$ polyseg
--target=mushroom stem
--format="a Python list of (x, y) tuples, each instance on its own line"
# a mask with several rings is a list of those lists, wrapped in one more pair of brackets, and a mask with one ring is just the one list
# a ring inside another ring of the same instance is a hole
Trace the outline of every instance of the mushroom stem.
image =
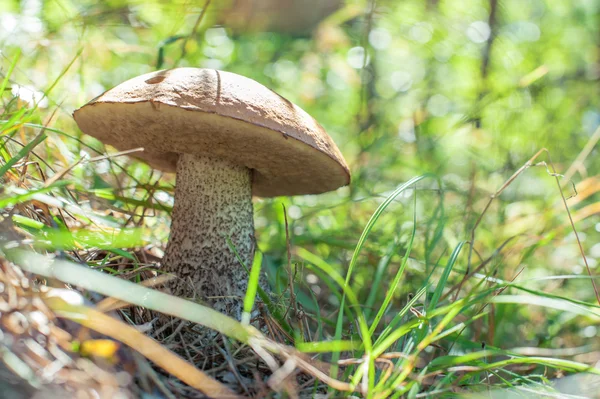
[(177, 164), (175, 198), (170, 237), (163, 260), (164, 269), (178, 277), (170, 283), (172, 294), (209, 303), (218, 311), (239, 319), (241, 315), (244, 297), (247, 285), (248, 275), (227, 243), (226, 238), (230, 238), (244, 263), (250, 268), (252, 264), (254, 249), (254, 232), (251, 181), (251, 170), (215, 157), (180, 154)]

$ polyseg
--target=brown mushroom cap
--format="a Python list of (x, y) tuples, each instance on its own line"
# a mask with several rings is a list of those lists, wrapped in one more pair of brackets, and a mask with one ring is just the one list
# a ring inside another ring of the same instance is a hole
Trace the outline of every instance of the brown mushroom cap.
[(82, 131), (121, 150), (143, 147), (144, 151), (134, 155), (156, 168), (170, 172), (175, 171), (177, 158), (182, 153), (217, 156), (253, 169), (253, 194), (264, 197), (284, 195), (315, 194), (330, 191), (350, 183), (350, 175), (348, 166), (336, 145), (320, 125), (302, 109), (255, 81), (237, 74), (208, 69), (190, 68), (178, 68), (149, 73), (129, 80), (104, 93), (76, 111), (74, 117)]

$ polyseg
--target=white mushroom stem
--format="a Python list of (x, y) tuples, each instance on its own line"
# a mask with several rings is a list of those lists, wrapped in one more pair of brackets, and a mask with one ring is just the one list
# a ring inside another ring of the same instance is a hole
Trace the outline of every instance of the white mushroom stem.
[(248, 275), (225, 240), (230, 238), (244, 263), (250, 268), (252, 264), (254, 249), (254, 234), (251, 180), (251, 171), (247, 168), (213, 157), (183, 154), (178, 158), (175, 195), (170, 237), (163, 260), (164, 269), (178, 277), (169, 284), (173, 295), (208, 302), (217, 310), (239, 319), (247, 285)]

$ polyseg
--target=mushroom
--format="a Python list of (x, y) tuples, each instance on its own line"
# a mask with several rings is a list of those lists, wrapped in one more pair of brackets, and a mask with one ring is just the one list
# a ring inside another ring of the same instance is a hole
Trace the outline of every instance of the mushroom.
[(82, 131), (120, 150), (143, 147), (144, 151), (135, 155), (153, 167), (168, 172), (176, 172), (176, 184), (170, 236), (162, 263), (163, 269), (179, 277), (170, 283), (171, 293), (193, 299), (199, 295), (217, 310), (239, 319), (248, 276), (226, 241), (230, 239), (247, 267), (251, 268), (254, 252), (254, 232), (252, 195), (264, 197), (322, 193), (349, 184), (350, 173), (342, 154), (321, 126), (299, 107), (257, 82), (237, 74), (209, 69), (177, 68), (149, 73), (129, 80), (109, 90), (74, 112), (74, 118)]

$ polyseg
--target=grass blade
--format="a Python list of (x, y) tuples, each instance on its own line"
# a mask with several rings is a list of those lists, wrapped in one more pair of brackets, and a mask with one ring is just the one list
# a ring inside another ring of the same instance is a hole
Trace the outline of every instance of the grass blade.
[[(370, 330), (370, 334), (373, 335), (381, 319), (384, 315), (390, 303), (399, 284), (404, 271), (408, 261), (412, 248), (416, 234), (416, 210), (413, 214), (413, 227), (408, 245), (406, 251), (405, 255), (399, 268), (394, 278), (392, 283), (389, 288), (385, 298), (374, 320), (371, 325)], [(416, 204), (416, 191), (415, 193), (415, 206)]]
[(18, 249), (4, 250), (6, 258), (17, 264), (25, 270), (43, 276), (56, 279), (79, 287), (124, 301), (128, 303), (152, 309), (162, 313), (185, 319), (202, 325), (245, 343), (249, 340), (251, 334), (250, 330), (237, 321), (210, 308), (181, 298), (172, 296), (89, 268), (81, 265)]
[(61, 316), (72, 320), (84, 326), (113, 338), (129, 346), (173, 375), (202, 392), (212, 397), (227, 398), (241, 398), (224, 385), (211, 377), (151, 338), (141, 333), (132, 326), (128, 325), (94, 309), (79, 305), (70, 304), (58, 297), (45, 298), (49, 306)]
[(16, 53), (4, 77), (4, 78), (0, 84), (0, 95), (2, 95), (6, 89), (7, 86), (9, 82), (10, 77), (16, 66), (21, 54), (21, 50), (22, 49), (18, 48)]
[(254, 306), (255, 301), (258, 287), (263, 256), (260, 251), (256, 251), (253, 261), (252, 268), (251, 267), (246, 294), (244, 300), (244, 311), (242, 315), (242, 324), (249, 324), (251, 317), (251, 313)]
[(29, 154), (33, 149), (47, 138), (46, 133), (42, 132), (35, 137), (33, 141), (24, 146), (18, 153), (4, 164), (0, 169), (0, 177), (4, 176), (9, 169), (13, 167), (16, 163)]
[(451, 271), (466, 241), (462, 241), (455, 248), (450, 257), (439, 280), (435, 290), (428, 307), (428, 311), (434, 310), (438, 303), (438, 302), (442, 295)]

